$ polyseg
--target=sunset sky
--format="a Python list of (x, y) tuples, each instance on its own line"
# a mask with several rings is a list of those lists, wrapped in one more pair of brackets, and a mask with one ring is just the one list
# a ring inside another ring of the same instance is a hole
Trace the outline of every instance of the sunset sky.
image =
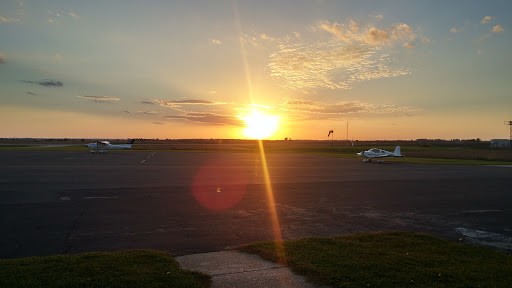
[(503, 122), (512, 119), (512, 1), (492, 1), (227, 1), (18, 1), (2, 0), (0, 4), (0, 137), (137, 138), (251, 138), (244, 133), (248, 116), (255, 111), (278, 121), (278, 129), (269, 139), (327, 139), (329, 130), (334, 130), (334, 139), (347, 139), (347, 120), (350, 139), (482, 138), (508, 138), (509, 127)]

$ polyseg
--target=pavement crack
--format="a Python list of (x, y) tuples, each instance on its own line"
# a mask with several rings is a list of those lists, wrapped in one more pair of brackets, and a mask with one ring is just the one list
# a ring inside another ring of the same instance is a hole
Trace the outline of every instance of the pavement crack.
[(212, 277), (222, 276), (229, 275), (247, 273), (261, 271), (273, 270), (278, 269), (287, 269), (287, 267), (285, 266), (276, 266), (272, 267), (259, 269), (243, 270), (244, 271), (231, 272), (215, 274), (211, 274)]
[(72, 240), (71, 242), (72, 235), (75, 231), (78, 226), (79, 222), (80, 219), (85, 215), (87, 208), (86, 208), (82, 210), (79, 215), (74, 218), (71, 226), (68, 233), (66, 235), (65, 239), (64, 248), (62, 252), (63, 254), (67, 254), (71, 251), (72, 245)]

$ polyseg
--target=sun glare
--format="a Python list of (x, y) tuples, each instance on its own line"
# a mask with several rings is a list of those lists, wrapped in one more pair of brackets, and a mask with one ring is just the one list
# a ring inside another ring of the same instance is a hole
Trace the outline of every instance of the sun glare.
[(279, 117), (275, 115), (271, 115), (263, 112), (259, 110), (253, 110), (243, 117), (241, 118), (246, 122), (246, 127), (244, 130), (244, 135), (249, 138), (261, 140), (272, 136), (278, 130), (279, 126)]

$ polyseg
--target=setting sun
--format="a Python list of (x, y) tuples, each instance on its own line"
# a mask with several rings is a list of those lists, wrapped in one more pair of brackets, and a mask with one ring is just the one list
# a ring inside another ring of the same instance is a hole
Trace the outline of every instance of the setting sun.
[(244, 130), (244, 135), (249, 138), (258, 139), (264, 139), (269, 137), (273, 135), (278, 130), (279, 126), (279, 117), (275, 115), (271, 115), (266, 113), (259, 110), (252, 110), (251, 112), (241, 118), (245, 121), (246, 127)]

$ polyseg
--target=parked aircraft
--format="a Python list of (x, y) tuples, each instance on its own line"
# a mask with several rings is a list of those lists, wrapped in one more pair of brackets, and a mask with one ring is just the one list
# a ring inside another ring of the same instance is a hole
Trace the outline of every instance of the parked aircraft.
[(113, 150), (130, 149), (132, 148), (134, 141), (135, 140), (131, 140), (126, 144), (112, 144), (108, 141), (99, 141), (91, 143), (85, 144), (85, 146), (91, 149), (91, 153), (104, 153), (108, 151), (109, 150)]
[(375, 158), (396, 157), (403, 157), (403, 155), (401, 155), (401, 151), (400, 146), (396, 146), (394, 152), (392, 152), (376, 148), (374, 148), (364, 151), (357, 153), (357, 155), (363, 157), (363, 162), (371, 162), (371, 160)]

